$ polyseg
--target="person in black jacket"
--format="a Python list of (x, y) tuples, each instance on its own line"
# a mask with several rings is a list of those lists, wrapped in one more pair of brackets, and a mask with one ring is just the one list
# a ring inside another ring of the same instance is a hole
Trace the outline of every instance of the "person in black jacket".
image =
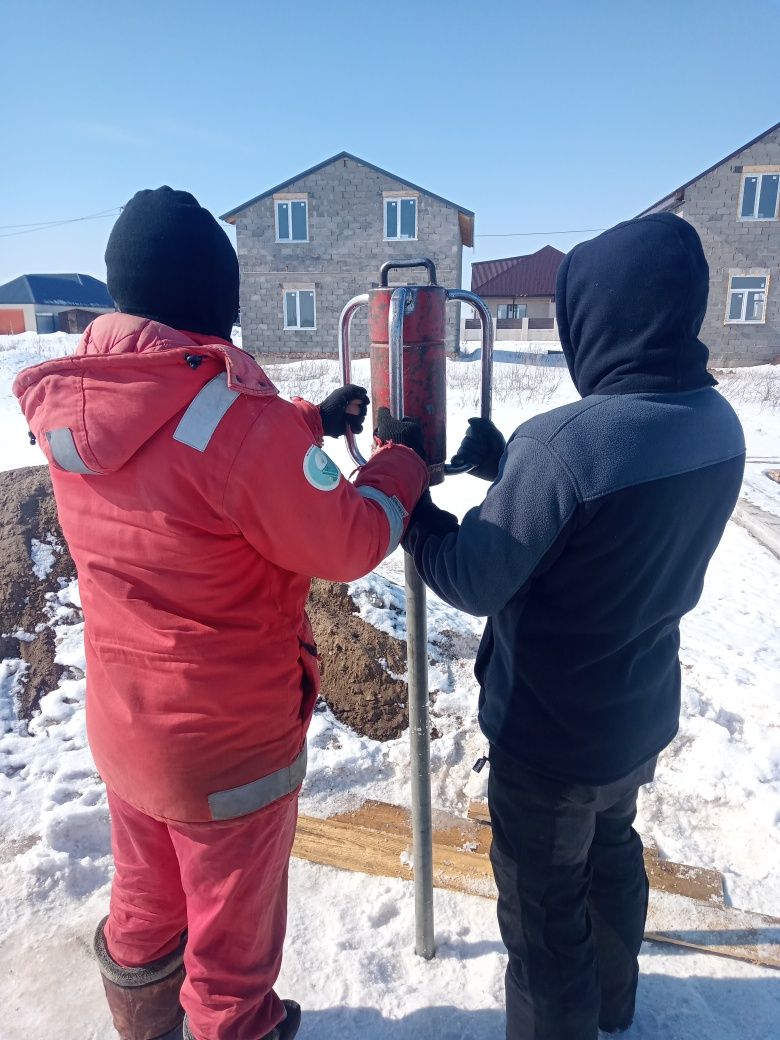
[(499, 893), (498, 920), (509, 958), (506, 980), (507, 1040), (595, 1040), (599, 1027), (613, 1033), (628, 1027), (633, 1017), (648, 890), (640, 838), (633, 829), (639, 785), (652, 780), (657, 755), (677, 733), (680, 706), (679, 623), (701, 596), (705, 572), (736, 502), (744, 468), (744, 440), (739, 420), (707, 371), (708, 350), (698, 338), (708, 296), (708, 268), (696, 230), (681, 219), (665, 213), (632, 220), (572, 249), (561, 265), (556, 290), (557, 319), (565, 358), (582, 400), (523, 422), (506, 445), (493, 424), (475, 419), (456, 457), (493, 482), (483, 503), (468, 512), (461, 523), (426, 500), (417, 507), (404, 542), (426, 584), (451, 605), (488, 620), (474, 669), (480, 686), (479, 722), (490, 743), (489, 805), (493, 827), (492, 861)]

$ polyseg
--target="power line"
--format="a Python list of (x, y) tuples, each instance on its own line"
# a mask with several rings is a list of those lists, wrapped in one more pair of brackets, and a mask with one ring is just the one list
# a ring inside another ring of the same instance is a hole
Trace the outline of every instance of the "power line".
[(569, 234), (600, 233), (608, 229), (600, 228), (598, 229), (574, 229), (509, 233), (486, 233), (474, 235), (476, 237), (516, 237), (539, 236)]
[(97, 219), (102, 219), (119, 213), (122, 208), (118, 206), (110, 209), (79, 217), (44, 222), (16, 225), (0, 225), (0, 230), (4, 231), (0, 238), (11, 237), (32, 233), (73, 223)]
[(89, 219), (110, 214), (116, 211), (117, 207), (101, 211), (78, 218), (60, 218), (55, 220), (5, 225), (0, 225), (0, 230), (4, 230), (20, 228), (34, 228), (53, 225), (63, 223), (67, 220), (74, 220)]

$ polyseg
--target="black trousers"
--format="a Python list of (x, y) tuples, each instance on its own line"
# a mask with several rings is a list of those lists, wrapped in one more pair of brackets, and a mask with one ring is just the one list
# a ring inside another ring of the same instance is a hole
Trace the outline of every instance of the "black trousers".
[(506, 979), (507, 1040), (597, 1040), (598, 1028), (613, 1031), (628, 1027), (633, 1017), (638, 976), (638, 958), (647, 912), (648, 880), (644, 869), (641, 840), (632, 825), (635, 818), (638, 787), (654, 778), (655, 758), (618, 782), (601, 786), (572, 785), (546, 778), (491, 747), (488, 799), (493, 829), (491, 859), (498, 890), (498, 923), (509, 957)]

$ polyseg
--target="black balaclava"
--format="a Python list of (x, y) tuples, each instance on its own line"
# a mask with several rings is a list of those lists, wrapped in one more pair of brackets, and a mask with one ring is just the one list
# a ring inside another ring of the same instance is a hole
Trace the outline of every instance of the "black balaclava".
[(124, 207), (111, 232), (105, 252), (108, 288), (120, 311), (152, 319), (174, 328), (229, 340), (239, 301), (239, 271), (236, 253), (227, 235), (210, 212), (203, 208), (191, 194), (164, 186), (155, 190), (147, 189), (138, 192)]
[(556, 300), (557, 321), (564, 355), (574, 382), (581, 395), (651, 392), (660, 393), (682, 392), (716, 384), (716, 380), (707, 372), (708, 348), (697, 338), (707, 307), (709, 271), (698, 234), (689, 223), (671, 214), (655, 214), (622, 223), (589, 241), (577, 245), (563, 260), (557, 277)]

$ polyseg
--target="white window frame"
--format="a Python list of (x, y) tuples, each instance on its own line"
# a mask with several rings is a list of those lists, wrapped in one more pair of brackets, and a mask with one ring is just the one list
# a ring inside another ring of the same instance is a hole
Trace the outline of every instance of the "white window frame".
[[(296, 331), (309, 332), (316, 331), (317, 327), (317, 311), (316, 290), (313, 286), (312, 288), (284, 288), (282, 292), (283, 326), (285, 331)], [(313, 298), (314, 320), (313, 326), (300, 326), (300, 292), (311, 292)], [(287, 319), (287, 295), (295, 295), (296, 299), (296, 325), (289, 325)]]
[[(276, 243), (303, 244), (309, 242), (308, 205), (308, 198), (302, 198), (274, 199), (275, 230), (276, 238)], [(292, 202), (302, 202), (305, 208), (306, 224), (306, 237), (303, 239), (295, 239), (291, 237), (281, 238), (279, 231), (279, 206), (284, 205), (288, 206), (288, 228), (290, 236), (292, 236)]]
[[(759, 270), (737, 271), (729, 271), (728, 284), (726, 298), (726, 307), (724, 324), (731, 325), (765, 325), (769, 290), (770, 286), (770, 270)], [(744, 315), (746, 310), (748, 293), (762, 290), (732, 289), (733, 279), (742, 277), (765, 278), (765, 285), (763, 291), (764, 295), (764, 303), (762, 317), (758, 319), (746, 319)], [(742, 308), (742, 318), (730, 318), (732, 292), (743, 293)]]
[(756, 194), (753, 213), (757, 213), (761, 191), (761, 183), (764, 176), (780, 177), (780, 167), (772, 169), (747, 169), (743, 171), (738, 203), (738, 219), (742, 222), (748, 222), (752, 223), (759, 222), (777, 221), (780, 217), (780, 180), (779, 182), (774, 215), (770, 217), (760, 217), (758, 215), (744, 216), (742, 212), (745, 186), (748, 176), (757, 178)]
[[(514, 301), (516, 302), (499, 304), (498, 303), (496, 313), (496, 320), (521, 320), (528, 317), (528, 307), (527, 303), (520, 301)], [(504, 318), (500, 317), (498, 312), (502, 308), (509, 308), (516, 310), (519, 308), (525, 308), (525, 313), (520, 318), (516, 317), (511, 318), (505, 317)]]
[[(388, 195), (383, 198), (384, 241), (392, 242), (403, 241), (418, 241), (419, 196), (410, 195)], [(413, 201), (415, 204), (415, 219), (414, 236), (410, 238), (400, 236), (401, 225), (401, 201)], [(397, 231), (400, 233), (395, 236), (388, 236), (388, 203), (397, 202)]]

